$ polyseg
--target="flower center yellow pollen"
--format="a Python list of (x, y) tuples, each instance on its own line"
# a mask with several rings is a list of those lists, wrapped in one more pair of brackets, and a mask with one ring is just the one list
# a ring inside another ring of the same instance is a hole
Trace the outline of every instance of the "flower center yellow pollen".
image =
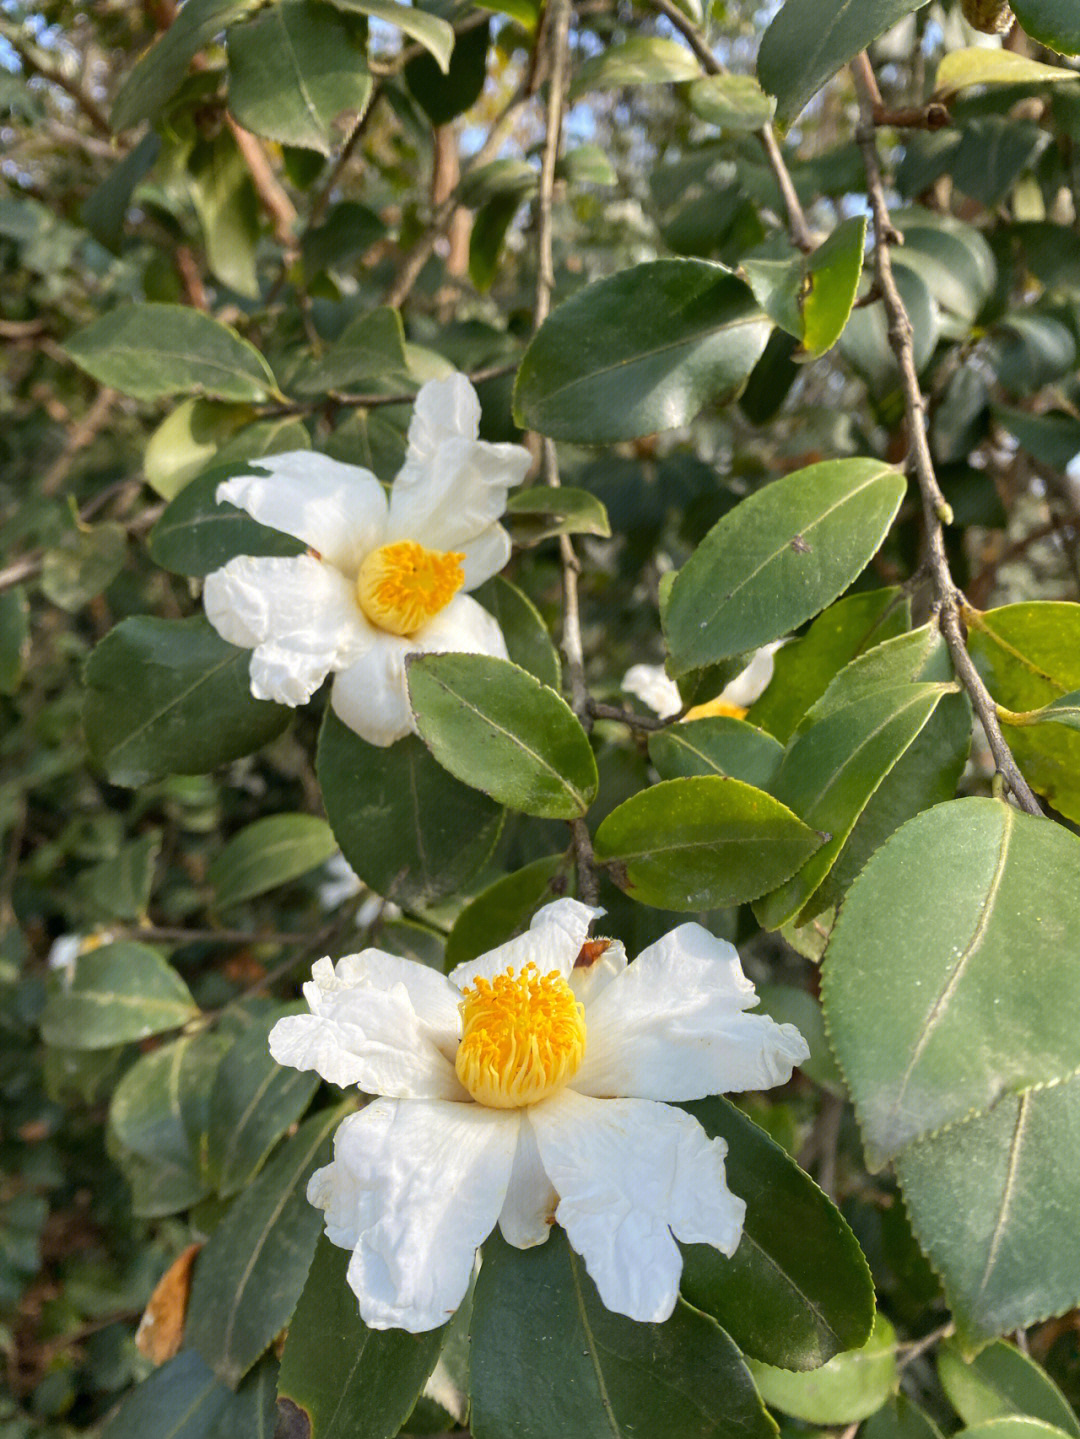
[(356, 585), (358, 602), (366, 618), (378, 628), (403, 637), (411, 636), (448, 605), (464, 583), (463, 553), (429, 550), (414, 541), (399, 541), (379, 547), (368, 554), (361, 564)]
[(556, 970), (541, 976), (535, 964), (529, 963), (517, 975), (512, 967), (490, 981), (480, 977), (465, 992), (459, 1007), (464, 1028), (456, 1059), (456, 1074), (474, 1099), (490, 1108), (515, 1108), (534, 1104), (560, 1089), (574, 1076), (584, 1056), (586, 1035), (584, 1013), (571, 988)]
[(747, 708), (721, 699), (717, 698), (691, 708), (684, 717), (684, 721), (708, 717), (730, 717), (738, 719), (744, 719), (747, 713)]

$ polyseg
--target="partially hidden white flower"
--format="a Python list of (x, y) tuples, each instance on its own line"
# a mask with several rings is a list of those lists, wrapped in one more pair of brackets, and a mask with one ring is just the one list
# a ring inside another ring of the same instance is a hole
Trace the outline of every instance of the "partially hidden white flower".
[(425, 966), (375, 949), (316, 964), (304, 992), (311, 1013), (279, 1020), (269, 1037), (276, 1060), (378, 1097), (338, 1127), (332, 1162), (311, 1176), (307, 1198), (324, 1212), (328, 1239), (352, 1252), (347, 1278), (368, 1326), (423, 1331), (446, 1323), (467, 1292), (478, 1248), (495, 1226), (518, 1249), (542, 1244), (556, 1221), (581, 1255), (606, 1307), (638, 1321), (664, 1321), (675, 1305), (683, 1261), (676, 1241), (711, 1244), (730, 1257), (741, 1237), (746, 1204), (725, 1186), (725, 1141), (709, 1138), (694, 1117), (670, 1103), (785, 1083), (810, 1051), (794, 1026), (746, 1012), (757, 1000), (733, 947), (692, 922), (679, 926), (629, 963), (619, 941), (586, 939), (597, 910), (565, 898), (541, 908), (527, 933), (443, 975)]
[[(770, 684), (774, 673), (774, 654), (787, 641), (781, 640), (763, 646), (756, 650), (749, 664), (731, 680), (713, 700), (693, 707), (686, 713), (686, 719), (725, 715), (741, 718)], [(631, 667), (623, 677), (622, 688), (642, 701), (661, 718), (672, 718), (682, 710), (683, 702), (677, 685), (660, 665), (638, 664)]]
[(306, 702), (332, 672), (331, 705), (340, 719), (368, 742), (385, 747), (415, 729), (406, 687), (405, 658), (411, 652), (471, 652), (506, 658), (507, 652), (499, 624), (468, 593), (500, 570), (510, 556), (510, 540), (501, 523), (508, 489), (521, 483), (532, 459), (524, 447), (479, 441), (479, 401), (465, 375), (425, 383), (418, 393), (409, 429), (407, 457), (388, 498), (373, 473), (308, 451), (288, 452), (249, 462), (254, 472), (219, 484), (216, 499), (240, 507), (260, 523), (293, 536), (311, 548), (297, 557), (237, 557), (206, 577), (203, 599), (208, 620), (225, 640), (254, 651), (249, 669), (252, 695), (294, 707)]

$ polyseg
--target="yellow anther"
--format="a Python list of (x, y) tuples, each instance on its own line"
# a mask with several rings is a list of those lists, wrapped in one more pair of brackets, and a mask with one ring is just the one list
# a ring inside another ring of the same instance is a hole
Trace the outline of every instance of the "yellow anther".
[(357, 596), (360, 607), (369, 621), (380, 629), (405, 637), (411, 636), (448, 605), (464, 583), (463, 553), (430, 550), (413, 541), (400, 541), (382, 546), (367, 555), (361, 565), (357, 579)]
[(574, 1076), (584, 1056), (586, 1033), (583, 1008), (557, 970), (541, 976), (535, 964), (529, 963), (517, 975), (512, 967), (490, 981), (480, 977), (465, 991), (460, 1007), (464, 1032), (456, 1055), (456, 1073), (476, 1102), (494, 1108), (516, 1108), (535, 1104), (563, 1087)]
[(708, 717), (730, 717), (743, 720), (748, 712), (746, 707), (724, 701), (720, 697), (693, 707), (684, 715), (684, 720), (690, 720)]

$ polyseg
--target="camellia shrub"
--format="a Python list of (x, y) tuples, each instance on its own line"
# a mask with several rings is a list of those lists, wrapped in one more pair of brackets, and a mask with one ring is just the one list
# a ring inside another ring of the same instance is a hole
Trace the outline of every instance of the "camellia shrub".
[(477, 1439), (765, 1439), (831, 1432), (868, 1439), (1080, 1439), (1080, 345), (1080, 13), (1074, 0), (712, 0), (423, 0), (148, 0), (141, 5), (0, 4), (0, 340), (0, 1026), (0, 1439), (371, 1439), (470, 1432)]

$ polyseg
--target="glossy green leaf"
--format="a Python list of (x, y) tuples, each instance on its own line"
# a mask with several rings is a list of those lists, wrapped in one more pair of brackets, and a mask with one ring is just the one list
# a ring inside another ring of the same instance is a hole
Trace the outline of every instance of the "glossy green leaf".
[(697, 260), (659, 260), (636, 266), (591, 284), (557, 308), (538, 331), (521, 361), (515, 389), (515, 416), (519, 424), (554, 438), (601, 445), (687, 424), (706, 403), (722, 404), (737, 395), (764, 350), (771, 327), (746, 285), (723, 267)]
[[(406, 62), (404, 75), (411, 94), (433, 125), (447, 124), (470, 109), (480, 97), (485, 83), (490, 32), (490, 22), (463, 31), (454, 40), (447, 65), (444, 54), (436, 53), (429, 44), (429, 52)], [(402, 5), (392, 23), (399, 23), (406, 8)], [(409, 11), (413, 16), (419, 12), (409, 6)], [(373, 0), (364, 0), (365, 9)], [(340, 5), (343, 0), (333, 0)]]
[(808, 1373), (796, 1373), (755, 1362), (750, 1366), (760, 1393), (770, 1406), (792, 1416), (814, 1424), (834, 1426), (856, 1422), (873, 1414), (886, 1403), (898, 1384), (895, 1353), (896, 1337), (892, 1324), (879, 1313), (870, 1337), (862, 1347), (838, 1355), (821, 1368)]
[(184, 981), (155, 949), (130, 941), (120, 941), (80, 955), (69, 982), (51, 996), (42, 1019), (42, 1032), (46, 1043), (78, 1049), (100, 1049), (141, 1039), (181, 1026), (200, 1013)]
[(366, 45), (358, 30), (327, 6), (311, 6), (304, 0), (278, 0), (274, 5), (260, 10), (254, 18), (229, 30), (229, 108), (243, 127), (264, 138), (329, 155), (340, 135), (334, 123), (345, 111), (355, 118), (365, 111), (373, 85), (366, 63)]
[(877, 1163), (896, 1154), (911, 1142), (1033, 1083), (1052, 1083), (1080, 1068), (1080, 1050), (1072, 1017), (1080, 1000), (1080, 979), (1060, 963), (1061, 948), (1080, 932), (1080, 891), (1059, 881), (1080, 863), (1080, 840), (1055, 823), (1030, 817), (996, 800), (971, 798), (943, 804), (907, 822), (874, 857), (850, 890), (831, 937), (824, 973), (823, 997), (832, 1043), (852, 1094), (868, 1151)]
[(771, 121), (775, 108), (775, 100), (765, 93), (753, 76), (726, 73), (697, 78), (688, 88), (687, 97), (690, 108), (697, 117), (722, 129), (737, 131), (755, 131)]
[(277, 391), (273, 375), (259, 352), (230, 327), (197, 310), (182, 305), (130, 304), (108, 312), (67, 339), (65, 349), (78, 366), (100, 382), (138, 399), (153, 401), (189, 391), (225, 400), (263, 402)]
[(335, 342), (320, 356), (304, 365), (289, 381), (289, 389), (300, 396), (321, 395), (334, 391), (356, 389), (368, 393), (408, 393), (415, 385), (407, 363), (402, 322), (398, 312), (388, 307), (380, 307), (360, 315), (347, 325)]
[(51, 602), (69, 613), (74, 613), (100, 594), (109, 586), (123, 567), (127, 550), (127, 536), (124, 527), (116, 522), (105, 522), (96, 525), (70, 530), (59, 543), (45, 552), (41, 574), (42, 591)]
[(455, 43), (455, 34), (452, 26), (445, 18), (414, 5), (397, 3), (397, 0), (329, 0), (337, 9), (344, 12), (364, 14), (396, 27), (404, 34), (417, 41), (434, 57), (444, 75), (448, 70)]
[(208, 1439), (219, 1419), (227, 1413), (235, 1397), (230, 1389), (219, 1381), (196, 1352), (185, 1350), (155, 1371), (141, 1384), (129, 1392), (102, 1432), (102, 1439), (146, 1439), (151, 1434), (157, 1439)]
[(24, 589), (19, 585), (0, 592), (0, 694), (10, 695), (15, 693), (21, 683), (30, 649), (29, 623), (29, 609)]
[(663, 84), (698, 79), (701, 75), (700, 63), (687, 46), (674, 39), (642, 35), (634, 35), (620, 43), (608, 46), (587, 58), (578, 68), (571, 87), (571, 100), (589, 91), (621, 88), (626, 86)]
[(517, 195), (500, 195), (483, 203), (476, 213), (470, 237), (469, 260), (469, 277), (476, 288), (483, 292), (490, 289), (498, 274), (499, 261), (505, 237), (522, 203)]
[(539, 859), (494, 882), (466, 905), (457, 918), (446, 943), (445, 964), (447, 971), (496, 947), (526, 929), (532, 916), (539, 907), (567, 892), (569, 884), (568, 861), (565, 854), (555, 854)]
[(874, 1317), (873, 1285), (868, 1267), (851, 1230), (833, 1203), (774, 1141), (730, 1102), (718, 1097), (685, 1106), (712, 1136), (721, 1135), (729, 1145), (725, 1166), (727, 1185), (747, 1203), (742, 1241), (730, 1260), (706, 1244), (684, 1246), (683, 1297), (715, 1318), (749, 1356), (787, 1369), (809, 1370), (868, 1340)]
[[(1039, 84), (1056, 81), (1077, 79), (1076, 71), (1048, 65), (1011, 50), (979, 46), (947, 52), (942, 58), (935, 81), (935, 97), (946, 98), (970, 87), (991, 84)], [(1033, 10), (1056, 7), (1064, 14), (1067, 0), (1021, 0), (1017, 13), (1028, 6)], [(1075, 34), (1080, 37), (1074, 15), (1072, 21)], [(1027, 31), (1034, 38), (1040, 38), (1032, 31)]]
[[(894, 211), (892, 218), (904, 236), (904, 245), (897, 250), (896, 263), (902, 269), (916, 274), (923, 280), (937, 304), (962, 322), (958, 337), (964, 338), (991, 295), (997, 280), (997, 266), (992, 249), (980, 230), (951, 216), (912, 206)], [(990, 166), (986, 144), (980, 153), (984, 171)], [(974, 124), (969, 124), (964, 134), (974, 132)]]
[(733, 779), (706, 776), (665, 781), (644, 790), (617, 807), (600, 825), (593, 840), (597, 859), (610, 866), (613, 879), (638, 902), (678, 911), (706, 910), (753, 899), (794, 872), (819, 846), (822, 840), (783, 804), (763, 791)]
[(1061, 54), (1070, 55), (1080, 54), (1080, 17), (1068, 0), (1019, 0), (1014, 9), (1023, 29), (1032, 39)]
[(931, 621), (919, 628), (883, 640), (854, 657), (830, 681), (823, 694), (810, 705), (796, 727), (797, 734), (836, 710), (870, 695), (884, 686), (928, 682), (947, 683), (953, 679), (953, 673), (947, 647), (935, 623)]
[(324, 1236), (320, 1240), (291, 1325), (282, 1358), (278, 1389), (281, 1418), (286, 1434), (311, 1435), (313, 1439), (392, 1439), (405, 1421), (436, 1362), (445, 1337), (445, 1328), (412, 1335), (401, 1329), (374, 1330), (367, 1328), (359, 1316), (356, 1299), (345, 1278), (351, 1252), (336, 1247)]
[(231, 1047), (218, 1068), (209, 1101), (206, 1159), (208, 1173), (215, 1190), (224, 1197), (239, 1192), (255, 1177), (278, 1140), (301, 1118), (319, 1085), (319, 1074), (280, 1066), (269, 1053), (268, 1038), (270, 1028), (286, 1011), (275, 1006), (273, 1013), (257, 1018)]
[(741, 720), (726, 716), (714, 716), (683, 722), (655, 732), (648, 737), (649, 758), (663, 780), (704, 775), (717, 775), (738, 780), (761, 789), (767, 789), (782, 759), (783, 747), (774, 737)]
[(907, 1148), (895, 1163), (914, 1231), (942, 1280), (964, 1352), (974, 1353), (985, 1340), (1074, 1308), (1080, 1298), (1080, 1249), (1061, 1240), (1080, 1214), (1080, 1169), (1062, 1158), (1075, 1153), (1080, 1137), (1080, 1079), (1074, 1075), (1058, 1084), (1005, 1096), (990, 1112), (967, 1118)]
[(121, 1148), (119, 1163), (132, 1184), (133, 1211), (142, 1218), (154, 1218), (183, 1211), (209, 1194), (209, 1186), (201, 1169), (198, 1152), (189, 1131), (183, 1101), (193, 1087), (208, 1089), (213, 1071), (203, 1060), (211, 1055), (215, 1064), (221, 1053), (216, 1048), (211, 1051), (199, 1039), (185, 1036), (140, 1057), (126, 1073), (112, 1096), (109, 1113), (110, 1132)]
[(826, 461), (777, 480), (742, 501), (718, 521), (674, 579), (663, 620), (676, 675), (749, 651), (790, 631), (830, 603), (858, 575), (881, 544), (907, 490), (904, 478), (884, 462), (867, 459)]
[(606, 509), (599, 499), (588, 491), (567, 487), (530, 486), (526, 489), (512, 492), (507, 501), (506, 514), (511, 526), (514, 541), (518, 546), (535, 544), (546, 538), (559, 534), (586, 534), (604, 538), (610, 537), (611, 531)]
[(471, 1430), (476, 1439), (549, 1439), (555, 1435), (586, 1439), (611, 1439), (615, 1436), (663, 1435), (665, 1439), (772, 1439), (776, 1428), (764, 1410), (737, 1348), (712, 1319), (681, 1302), (664, 1325), (637, 1323), (604, 1309), (582, 1261), (556, 1227), (543, 1245), (526, 1250), (513, 1249), (494, 1233), (487, 1243), (475, 1293), (470, 1333)]
[(785, 260), (748, 258), (741, 264), (757, 300), (775, 323), (800, 340), (806, 356), (819, 357), (836, 343), (844, 329), (857, 294), (863, 266), (866, 219), (862, 216), (843, 221), (822, 244), (808, 255), (796, 254)]
[(323, 1223), (323, 1213), (306, 1201), (306, 1184), (312, 1172), (330, 1158), (330, 1136), (351, 1105), (324, 1110), (306, 1120), (230, 1208), (200, 1253), (191, 1290), (186, 1337), (225, 1383), (235, 1387), (289, 1320), (300, 1296)]
[(778, 98), (777, 114), (782, 121), (793, 120), (832, 76), (884, 32), (922, 5), (926, 0), (867, 0), (855, 6), (848, 0), (786, 0), (763, 35), (757, 61), (758, 77), (764, 89)]
[(407, 661), (409, 694), (419, 733), (437, 760), (456, 778), (513, 809), (541, 817), (569, 819), (585, 813), (595, 794), (598, 782), (596, 764), (587, 735), (563, 698), (516, 665), (486, 655), (412, 655)]
[(305, 545), (294, 537), (260, 524), (239, 508), (227, 502), (217, 503), (216, 492), (222, 482), (238, 473), (241, 466), (217, 466), (190, 481), (170, 503), (150, 535), (150, 552), (155, 562), (175, 573), (199, 577), (219, 568), (238, 555), (289, 556), (304, 553)]
[(144, 120), (155, 119), (182, 81), (192, 58), (227, 27), (258, 7), (258, 0), (189, 0), (162, 35), (139, 61), (122, 86), (111, 111), (110, 124), (116, 132), (129, 128)]
[(260, 292), (256, 252), (259, 236), (259, 201), (250, 170), (231, 130), (223, 129), (210, 140), (196, 146), (188, 163), (186, 179), (188, 192), (199, 221), (210, 273), (219, 282), (249, 300), (257, 300)]
[(1010, 1415), (1028, 1416), (1038, 1419), (1080, 1439), (1080, 1423), (1061, 1391), (1039, 1364), (1011, 1344), (999, 1342), (986, 1347), (972, 1361), (966, 1361), (955, 1343), (945, 1343), (937, 1353), (937, 1368), (940, 1381), (953, 1406), (967, 1425), (972, 1426)]
[[(865, 383), (873, 396), (880, 402), (901, 390), (901, 377), (888, 335), (888, 320), (882, 300), (853, 309), (839, 342), (840, 353)], [(941, 315), (939, 307), (926, 281), (912, 267), (897, 264), (895, 271), (897, 287), (912, 324), (914, 359), (917, 372), (921, 374), (931, 360), (941, 334)]]
[(384, 749), (368, 745), (328, 710), (320, 737), (316, 768), (329, 823), (349, 865), (375, 892), (400, 902), (426, 902), (459, 891), (488, 859), (501, 829), (502, 811), (487, 796), (458, 782), (437, 763), (419, 739), (412, 735)]
[(989, 208), (1001, 203), (1012, 194), (1021, 176), (1030, 171), (1051, 142), (1050, 135), (1037, 124), (999, 115), (990, 115), (968, 121), (951, 167), (952, 178), (957, 189)]
[[(1008, 710), (1021, 713), (1039, 709), (1080, 689), (1080, 604), (1042, 601), (1009, 605), (984, 613), (966, 612), (969, 650), (994, 699)], [(1009, 744), (1029, 784), (1067, 817), (1080, 822), (1080, 736), (1063, 724), (1039, 725), (1026, 728), (1009, 727)]]
[[(797, 918), (803, 923), (816, 911), (808, 907), (844, 849), (856, 825), (887, 776), (916, 739), (946, 695), (955, 692), (955, 685), (887, 685), (835, 710), (795, 735), (772, 786), (773, 793), (817, 830), (830, 836), (796, 875), (759, 901), (754, 912), (764, 928), (774, 929)], [(818, 909), (832, 901), (819, 897)]]
[(222, 640), (201, 617), (180, 621), (136, 617), (120, 622), (95, 649), (87, 663), (84, 723), (91, 754), (115, 784), (137, 786), (168, 773), (202, 773), (256, 749), (282, 732), (291, 718), (289, 709), (250, 696), (249, 653)]
[(561, 684), (561, 667), (559, 658), (546, 625), (532, 600), (502, 576), (498, 574), (473, 592), (473, 597), (496, 618), (502, 631), (510, 659), (550, 688), (558, 690)]
[(221, 908), (240, 903), (299, 877), (321, 864), (337, 851), (337, 843), (326, 821), (307, 814), (275, 814), (256, 820), (231, 838), (211, 863), (205, 878), (214, 887), (216, 907)]

